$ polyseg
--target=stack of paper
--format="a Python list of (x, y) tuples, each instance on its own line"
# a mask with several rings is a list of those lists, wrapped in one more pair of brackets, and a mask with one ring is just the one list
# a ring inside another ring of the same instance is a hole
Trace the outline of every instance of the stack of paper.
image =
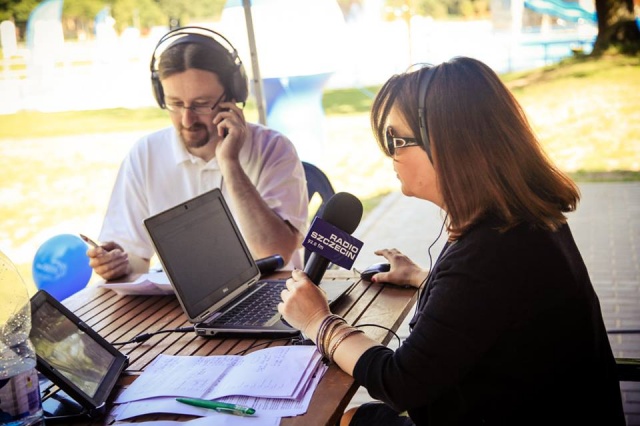
[(254, 408), (257, 414), (251, 417), (278, 418), (298, 415), (306, 413), (312, 395), (327, 367), (321, 361), (321, 357), (313, 346), (282, 346), (260, 350), (245, 356), (177, 356), (159, 355), (133, 383), (117, 397), (116, 421), (150, 413), (171, 413), (201, 416), (222, 415), (213, 410), (195, 407), (177, 402), (176, 397), (196, 398), (229, 402)]
[(96, 285), (99, 287), (110, 289), (121, 295), (167, 295), (174, 294), (174, 291), (165, 272), (159, 271), (161, 272), (152, 272), (140, 275), (135, 281), (120, 283), (103, 282)]

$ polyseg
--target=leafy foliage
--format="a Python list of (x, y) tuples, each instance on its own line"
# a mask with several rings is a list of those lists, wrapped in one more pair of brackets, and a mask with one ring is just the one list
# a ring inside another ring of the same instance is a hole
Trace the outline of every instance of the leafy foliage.
[(487, 16), (489, 12), (489, 4), (488, 0), (414, 0), (410, 1), (406, 0), (386, 0), (386, 17), (389, 19), (402, 16), (406, 20), (409, 14), (414, 15), (430, 16), (436, 19), (440, 19), (450, 17), (455, 17), (474, 18)]
[(39, 3), (39, 0), (0, 0), (0, 21), (11, 20), (17, 23), (21, 23), (26, 24), (30, 13)]
[(112, 9), (112, 16), (114, 17), (116, 30), (121, 31), (129, 27), (135, 27), (145, 29), (158, 25), (167, 25), (168, 21), (168, 15), (162, 11), (158, 4), (153, 0), (115, 0)]
[[(154, 26), (162, 25), (168, 26), (170, 18), (178, 18), (183, 26), (194, 21), (213, 21), (219, 18), (227, 0), (190, 1), (184, 0), (64, 0), (62, 17), (63, 27), (66, 38), (76, 38), (82, 31), (86, 34), (93, 33), (96, 15), (105, 7), (110, 7), (111, 14), (115, 21), (115, 29), (120, 32), (129, 27), (134, 27), (144, 32)], [(22, 30), (20, 34), (24, 35), (24, 30), (30, 14), (41, 2), (41, 0), (0, 0), (0, 20), (12, 20)]]

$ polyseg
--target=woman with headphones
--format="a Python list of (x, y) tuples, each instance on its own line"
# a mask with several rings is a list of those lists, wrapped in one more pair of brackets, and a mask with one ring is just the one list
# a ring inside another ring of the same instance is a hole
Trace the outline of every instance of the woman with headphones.
[(371, 114), (372, 129), (380, 147), (392, 160), (404, 194), (434, 203), (442, 209), (448, 240), (433, 267), (426, 271), (395, 249), (385, 249), (375, 252), (388, 260), (392, 269), (373, 276), (376, 281), (415, 286), (420, 289), (415, 313), (410, 323), (410, 334), (396, 351), (380, 345), (330, 311), (320, 290), (300, 271), (294, 271), (283, 293), (279, 309), (287, 321), (313, 340), (321, 353), (349, 374), (378, 401), (348, 411), (341, 420), (342, 425), (470, 425), (589, 424), (625, 425), (615, 364), (598, 300), (564, 214), (576, 209), (580, 194), (576, 185), (546, 158), (518, 102), (488, 65), (470, 58), (455, 58), (450, 61), (393, 76), (383, 86), (374, 101)]

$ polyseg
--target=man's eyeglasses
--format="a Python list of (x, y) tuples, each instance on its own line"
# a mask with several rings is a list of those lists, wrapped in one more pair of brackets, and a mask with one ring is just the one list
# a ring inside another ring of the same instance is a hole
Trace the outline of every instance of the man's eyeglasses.
[(166, 109), (171, 112), (176, 113), (181, 113), (185, 110), (189, 110), (193, 112), (198, 115), (206, 115), (210, 113), (221, 103), (225, 96), (224, 92), (217, 101), (212, 105), (208, 103), (194, 103), (190, 106), (186, 106), (180, 102), (170, 103), (166, 103)]
[(415, 138), (403, 137), (396, 137), (393, 135), (393, 131), (391, 127), (388, 127), (386, 131), (386, 138), (387, 150), (388, 154), (392, 157), (395, 155), (396, 149), (405, 147), (414, 146), (420, 146), (419, 142)]

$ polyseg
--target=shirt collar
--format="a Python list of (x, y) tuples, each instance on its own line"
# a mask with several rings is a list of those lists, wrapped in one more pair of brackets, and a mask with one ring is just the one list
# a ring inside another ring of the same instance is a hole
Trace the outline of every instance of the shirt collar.
[(178, 132), (174, 129), (172, 133), (172, 147), (176, 164), (179, 165), (185, 163), (191, 163), (202, 167), (206, 169), (219, 169), (216, 157), (206, 163), (200, 158), (190, 153), (186, 148), (183, 143), (180, 139)]

